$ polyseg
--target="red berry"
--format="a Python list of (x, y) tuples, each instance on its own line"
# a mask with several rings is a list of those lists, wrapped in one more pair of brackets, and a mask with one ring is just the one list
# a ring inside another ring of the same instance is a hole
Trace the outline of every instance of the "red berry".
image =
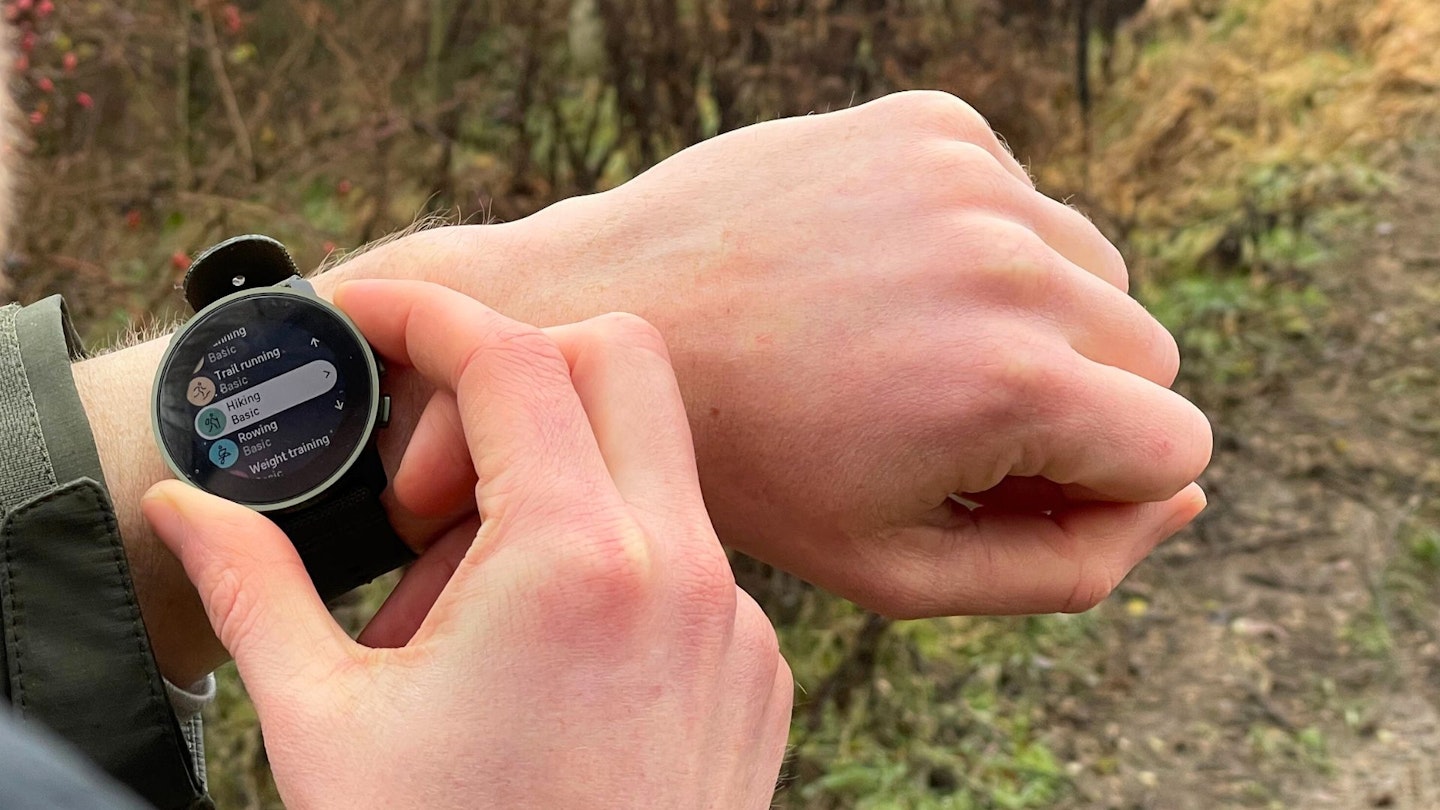
[(53, 92), (54, 88), (54, 82), (48, 77), (42, 77), (37, 80), (37, 85), (38, 89), (47, 94)]
[(188, 255), (181, 251), (176, 250), (171, 257), (171, 264), (177, 270), (185, 270), (189, 268), (191, 261)]
[(131, 209), (126, 212), (125, 217), (126, 226), (131, 230), (137, 230), (142, 223), (142, 219), (140, 211), (136, 209)]
[(19, 11), (15, 6), (11, 5), (5, 7), (4, 16), (7, 21), (13, 22), (17, 20), (20, 15)]
[(43, 123), (45, 119), (45, 113), (39, 110), (35, 110), (30, 113), (28, 117), (31, 124), (37, 126)]
[(78, 65), (78, 56), (72, 51), (64, 54), (62, 58), (62, 64), (66, 72), (73, 72)]
[(20, 49), (27, 54), (33, 50), (37, 40), (37, 34), (33, 31), (28, 31), (23, 34), (20, 43)]
[(342, 179), (337, 183), (336, 190), (337, 194), (342, 197), (348, 195), (353, 189), (353, 184), (347, 179)]
[(76, 103), (82, 108), (89, 109), (93, 107), (94, 102), (92, 97), (87, 92), (78, 92), (75, 98)]
[(28, 55), (22, 54), (16, 58), (14, 65), (15, 70), (20, 73), (23, 73), (29, 70), (30, 62)]
[(227, 4), (222, 10), (223, 23), (228, 33), (235, 35), (240, 33), (243, 29), (243, 22), (240, 11), (235, 4)]
[(33, 0), (16, 0), (15, 5), (22, 12), (31, 10), (33, 4)]
[(327, 254), (333, 253), (339, 248), (333, 241), (327, 240), (322, 245), (322, 250)]
[(43, 19), (53, 13), (55, 7), (52, 0), (42, 0), (36, 9), (37, 16)]

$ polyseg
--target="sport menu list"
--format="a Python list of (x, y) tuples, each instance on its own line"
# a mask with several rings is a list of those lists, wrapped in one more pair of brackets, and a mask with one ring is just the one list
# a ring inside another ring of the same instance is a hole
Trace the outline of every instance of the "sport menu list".
[[(218, 338), (206, 351), (187, 386), (187, 400), (197, 409), (193, 423), (198, 442), (209, 444), (205, 452), (212, 465), (227, 470), (244, 461), (238, 473), (256, 477), (282, 476), (286, 468), (313, 451), (328, 447), (345, 405), (342, 395), (332, 403), (315, 401), (332, 393), (339, 382), (339, 374), (321, 340), (312, 336), (291, 334), (274, 341), (264, 341), (264, 334), (251, 336), (256, 330), (241, 326)], [(302, 364), (281, 362), (287, 358)]]

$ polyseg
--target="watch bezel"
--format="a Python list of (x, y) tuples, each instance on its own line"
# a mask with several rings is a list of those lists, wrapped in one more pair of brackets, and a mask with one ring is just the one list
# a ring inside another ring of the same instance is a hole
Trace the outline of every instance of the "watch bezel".
[(280, 513), (297, 511), (320, 498), (350, 473), (373, 441), (381, 402), (379, 366), (373, 349), (358, 328), (342, 310), (315, 294), (295, 289), (282, 284), (237, 291), (213, 301), (197, 312), (172, 335), (158, 366), (150, 397), (150, 417), (153, 436), (167, 467), (176, 478), (198, 489), (223, 497), (199, 485), (174, 460), (161, 431), (159, 411), (162, 383), (177, 345), (213, 311), (240, 300), (263, 295), (295, 296), (332, 314), (362, 350), (358, 353), (363, 358), (368, 379), (369, 403), (361, 432), (361, 438), (343, 463), (320, 483), (295, 496), (273, 503), (252, 503), (231, 500), (255, 511), (265, 513)]

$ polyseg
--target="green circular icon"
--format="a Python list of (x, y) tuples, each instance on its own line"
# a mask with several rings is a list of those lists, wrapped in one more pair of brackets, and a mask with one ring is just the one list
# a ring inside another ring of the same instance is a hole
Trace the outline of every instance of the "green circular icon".
[(197, 421), (197, 429), (201, 435), (207, 438), (212, 438), (219, 435), (226, 426), (226, 420), (222, 411), (218, 408), (212, 407), (202, 411)]

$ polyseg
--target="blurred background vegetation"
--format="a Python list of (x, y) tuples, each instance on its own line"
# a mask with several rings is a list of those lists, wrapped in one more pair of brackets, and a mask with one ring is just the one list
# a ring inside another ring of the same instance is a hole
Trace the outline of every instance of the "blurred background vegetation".
[[(1439, 264), (1431, 196), (1440, 141), (1440, 8), (1431, 0), (194, 0), (3, 0), (16, 29), (17, 93), (31, 141), (0, 298), (64, 293), (94, 345), (116, 341), (129, 324), (162, 322), (180, 313), (174, 286), (193, 252), (227, 235), (255, 230), (281, 237), (309, 267), (433, 213), (470, 221), (519, 218), (563, 197), (611, 188), (690, 143), (763, 119), (835, 109), (904, 88), (935, 87), (961, 95), (988, 116), (1048, 193), (1081, 207), (1126, 251), (1141, 299), (1178, 333), (1187, 362), (1181, 386), (1215, 418), (1218, 442), (1207, 517), (1140, 570), (1105, 607), (1084, 616), (890, 623), (742, 559), (737, 573), (776, 621), (800, 688), (780, 806), (797, 808), (1266, 807), (1438, 807), (1440, 509)], [(229, 669), (210, 723), (211, 783), (222, 808), (278, 807), (252, 712)]]

